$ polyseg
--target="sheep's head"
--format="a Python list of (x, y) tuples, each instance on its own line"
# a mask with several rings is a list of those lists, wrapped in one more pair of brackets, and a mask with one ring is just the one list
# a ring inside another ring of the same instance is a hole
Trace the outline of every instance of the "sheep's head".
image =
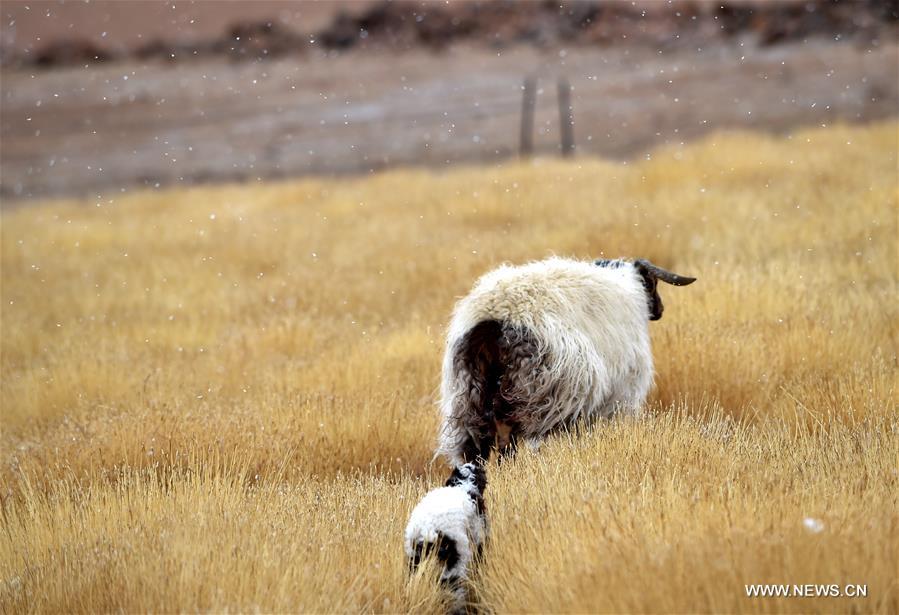
[[(633, 261), (632, 265), (641, 278), (642, 283), (647, 296), (650, 317), (649, 320), (659, 320), (664, 310), (663, 304), (657, 290), (658, 280), (677, 286), (684, 286), (694, 282), (695, 278), (681, 276), (657, 266), (645, 259), (638, 259)], [(632, 264), (622, 259), (599, 259), (594, 261), (595, 265), (606, 268), (617, 269)]]
[(664, 307), (657, 290), (657, 285), (659, 280), (678, 286), (690, 285), (696, 278), (681, 276), (657, 266), (645, 259), (636, 259), (633, 264), (635, 269), (642, 279), (643, 286), (647, 294), (650, 316), (649, 320), (659, 320), (662, 316)]

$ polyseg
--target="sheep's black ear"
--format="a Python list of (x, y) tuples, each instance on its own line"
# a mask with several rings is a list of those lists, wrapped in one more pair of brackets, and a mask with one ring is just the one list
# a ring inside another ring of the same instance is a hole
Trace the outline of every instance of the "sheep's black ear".
[(664, 309), (663, 303), (657, 290), (658, 281), (654, 269), (650, 267), (642, 259), (634, 262), (635, 269), (641, 277), (643, 286), (646, 293), (649, 311), (649, 320), (654, 321), (659, 320), (662, 316)]
[(662, 268), (644, 259), (637, 259), (632, 264), (641, 277), (647, 296), (650, 315), (650, 320), (660, 320), (664, 308), (657, 290), (658, 279), (676, 286), (685, 286), (695, 282), (695, 278), (680, 275)]

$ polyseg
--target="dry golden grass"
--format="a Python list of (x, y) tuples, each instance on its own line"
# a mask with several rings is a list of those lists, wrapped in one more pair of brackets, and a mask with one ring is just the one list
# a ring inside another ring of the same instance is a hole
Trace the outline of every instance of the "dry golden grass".
[[(798, 132), (788, 139), (746, 134), (721, 135), (626, 165), (583, 159), (433, 173), (409, 169), (365, 178), (142, 192), (110, 200), (46, 203), (4, 213), (2, 223), (2, 378), (0, 611), (434, 611), (442, 598), (425, 571), (408, 580), (400, 539), (408, 513), (422, 494), (444, 478), (445, 468), (432, 463), (442, 330), (454, 300), (491, 266), (557, 254), (581, 257), (640, 255), (700, 280), (690, 288), (664, 288), (665, 318), (652, 326), (658, 383), (645, 420), (603, 423), (488, 470), (492, 537), (473, 586), (480, 602), (492, 612), (599, 611), (826, 611), (897, 612), (899, 608), (899, 419), (897, 415), (897, 123)], [(744, 583), (867, 583), (865, 599), (746, 598)], [(820, 534), (803, 527), (807, 516), (824, 522)]]

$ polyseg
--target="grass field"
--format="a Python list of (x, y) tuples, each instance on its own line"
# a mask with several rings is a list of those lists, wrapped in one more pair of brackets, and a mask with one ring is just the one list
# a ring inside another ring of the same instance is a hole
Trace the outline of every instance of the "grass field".
[[(442, 600), (425, 571), (408, 580), (402, 554), (402, 528), (418, 497), (445, 477), (447, 469), (433, 459), (442, 332), (454, 302), (484, 272), (502, 261), (521, 262), (554, 254), (581, 257), (641, 256), (699, 280), (689, 288), (662, 288), (666, 316), (651, 326), (657, 366), (656, 386), (643, 420), (605, 422), (581, 434), (555, 437), (537, 455), (525, 452), (488, 472), (492, 537), (473, 583), (477, 599), (490, 611), (792, 612), (899, 612), (899, 417), (897, 413), (897, 125), (888, 123), (865, 127), (828, 127), (781, 137), (726, 133), (625, 165), (588, 159), (506, 164), (504, 168), (394, 171), (366, 178), (259, 184), (134, 193), (110, 199), (44, 203), (4, 212), (2, 220), (2, 378), (0, 611), (432, 611)], [(867, 598), (746, 598), (745, 583), (867, 584)]]

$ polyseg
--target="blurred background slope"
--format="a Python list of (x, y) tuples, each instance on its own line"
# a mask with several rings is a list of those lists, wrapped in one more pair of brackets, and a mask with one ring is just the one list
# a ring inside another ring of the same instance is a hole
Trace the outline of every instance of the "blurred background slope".
[(326, 2), (146, 2), (3, 1), (2, 6), (2, 98), (0, 102), (0, 195), (6, 204), (34, 197), (87, 194), (106, 201), (133, 188), (232, 180), (255, 180), (309, 174), (366, 173), (395, 165), (420, 164), (436, 167), (462, 162), (500, 162), (518, 154), (524, 78), (536, 75), (534, 153), (559, 153), (558, 78), (570, 82), (576, 153), (622, 158), (644, 157), (658, 143), (678, 145), (710, 130), (733, 127), (786, 131), (797, 125), (827, 125), (835, 121), (866, 121), (894, 115), (899, 104), (897, 27), (899, 4), (892, 1), (560, 2), (384, 2), (377, 0)]

